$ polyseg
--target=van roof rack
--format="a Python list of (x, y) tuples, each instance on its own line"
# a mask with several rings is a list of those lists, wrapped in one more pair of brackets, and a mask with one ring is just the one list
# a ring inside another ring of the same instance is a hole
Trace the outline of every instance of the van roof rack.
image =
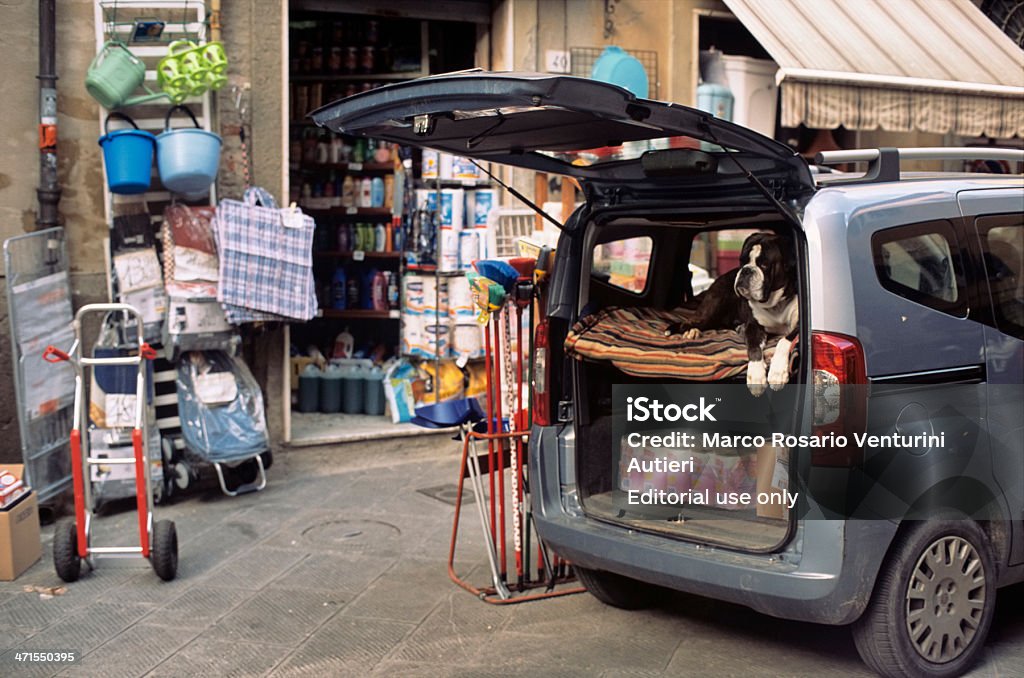
[(1011, 162), (1024, 162), (1024, 150), (988, 147), (930, 147), (908, 148), (881, 147), (883, 148), (824, 151), (816, 154), (815, 163), (819, 165), (830, 165), (859, 162), (868, 162), (866, 174), (850, 180), (842, 179), (840, 183), (872, 183), (900, 181), (900, 160), (1003, 160)]

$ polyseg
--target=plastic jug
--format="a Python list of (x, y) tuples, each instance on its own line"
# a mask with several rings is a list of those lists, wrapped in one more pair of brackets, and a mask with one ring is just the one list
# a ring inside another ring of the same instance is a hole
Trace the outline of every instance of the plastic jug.
[(380, 367), (376, 366), (365, 373), (364, 406), (363, 412), (368, 415), (379, 416), (384, 415), (385, 405), (385, 394), (383, 384), (384, 372)]
[(320, 411), (324, 413), (336, 413), (342, 410), (342, 383), (344, 379), (344, 371), (336, 365), (329, 365), (320, 378)]
[[(168, 97), (165, 92), (154, 92), (143, 86), (146, 68), (143, 62), (137, 57), (121, 42), (112, 40), (105, 43), (89, 65), (85, 81), (85, 87), (89, 94), (105, 108), (112, 109), (133, 105)], [(131, 93), (142, 85), (147, 95), (131, 97)]]
[(318, 410), (319, 406), (319, 393), (321, 378), (321, 370), (314, 364), (309, 364), (302, 371), (299, 376), (299, 397), (298, 408), (300, 412), (314, 412)]
[(363, 370), (358, 368), (352, 368), (342, 372), (342, 383), (343, 394), (342, 411), (347, 414), (359, 414), (363, 412), (364, 404), (364, 380)]

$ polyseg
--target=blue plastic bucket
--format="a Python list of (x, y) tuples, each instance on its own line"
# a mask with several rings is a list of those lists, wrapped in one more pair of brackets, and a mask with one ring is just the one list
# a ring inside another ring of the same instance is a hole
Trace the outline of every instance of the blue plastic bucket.
[[(123, 194), (137, 194), (146, 192), (150, 188), (152, 166), (156, 137), (151, 133), (139, 130), (131, 118), (121, 113), (113, 112), (107, 116), (104, 126), (105, 134), (99, 138), (98, 142), (103, 151), (108, 187), (112, 193)], [(124, 120), (132, 125), (133, 129), (128, 129), (109, 131), (109, 123), (112, 118)]]
[(628, 90), (636, 97), (643, 98), (648, 97), (649, 89), (649, 81), (645, 70), (640, 61), (618, 46), (611, 45), (606, 48), (594, 63), (590, 78), (617, 85)]
[[(156, 136), (158, 170), (162, 182), (169, 191), (183, 194), (191, 198), (197, 198), (206, 194), (217, 175), (221, 145), (221, 138), (213, 133), (199, 128), (198, 121), (187, 107), (179, 105), (171, 108), (165, 117), (165, 131)], [(175, 110), (184, 110), (193, 121), (196, 128), (170, 129), (170, 117)]]

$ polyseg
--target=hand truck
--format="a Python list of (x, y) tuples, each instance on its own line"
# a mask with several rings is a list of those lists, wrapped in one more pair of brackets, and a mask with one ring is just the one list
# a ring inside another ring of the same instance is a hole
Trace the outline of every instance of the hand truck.
[[(73, 322), (75, 341), (67, 353), (48, 345), (43, 356), (46, 361), (53, 363), (68, 361), (75, 370), (75, 403), (70, 441), (74, 497), (75, 519), (59, 523), (54, 533), (53, 552), (55, 569), (62, 580), (72, 582), (79, 578), (82, 559), (94, 570), (96, 557), (128, 557), (139, 556), (149, 559), (157, 575), (165, 581), (173, 580), (177, 573), (178, 549), (175, 523), (167, 520), (153, 521), (153, 491), (148, 450), (148, 425), (145, 411), (147, 395), (146, 380), (146, 361), (156, 358), (156, 351), (144, 341), (143, 319), (140, 313), (128, 304), (88, 304), (77, 311)], [(90, 457), (89, 438), (85, 430), (88, 424), (88, 406), (85, 388), (85, 367), (128, 366), (137, 367), (135, 417), (132, 435), (133, 457), (118, 459)], [(92, 494), (88, 471), (92, 465), (134, 464), (139, 535), (139, 546), (93, 546), (91, 540)], [(138, 354), (134, 356), (101, 358), (85, 357), (82, 353), (82, 319), (89, 314), (123, 312), (126, 321), (133, 316), (137, 324)]]

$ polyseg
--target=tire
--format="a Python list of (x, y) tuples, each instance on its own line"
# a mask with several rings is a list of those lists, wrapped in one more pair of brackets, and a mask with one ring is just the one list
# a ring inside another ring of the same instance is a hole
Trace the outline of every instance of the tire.
[(585, 568), (575, 565), (574, 569), (579, 580), (592, 595), (603, 603), (620, 609), (633, 610), (643, 609), (652, 605), (655, 600), (656, 590), (654, 586), (613, 573), (604, 571)]
[(189, 467), (183, 462), (178, 462), (171, 465), (171, 474), (172, 482), (179, 491), (186, 491), (190, 486), (192, 482), (192, 473)]
[(259, 476), (259, 467), (256, 459), (248, 459), (233, 469), (238, 479), (239, 486), (254, 483)]
[(260, 454), (263, 465), (265, 471), (269, 470), (272, 466), (274, 460), (272, 451), (268, 450)]
[[(881, 675), (893, 678), (947, 678), (963, 674), (980, 657), (991, 624), (996, 598), (996, 567), (988, 537), (974, 521), (937, 519), (918, 522), (899, 540), (880, 572), (869, 606), (852, 628), (853, 639), (861, 657), (868, 666)], [(950, 630), (960, 636), (951, 638)]]
[(176, 576), (178, 560), (178, 545), (175, 525), (173, 521), (161, 520), (155, 522), (153, 528), (153, 541), (151, 545), (150, 560), (156, 574), (164, 581), (172, 581)]
[(59, 577), (66, 582), (73, 582), (78, 580), (81, 570), (81, 559), (78, 554), (77, 547), (77, 530), (75, 522), (69, 520), (60, 522), (56, 527), (53, 540), (53, 556), (55, 569)]

